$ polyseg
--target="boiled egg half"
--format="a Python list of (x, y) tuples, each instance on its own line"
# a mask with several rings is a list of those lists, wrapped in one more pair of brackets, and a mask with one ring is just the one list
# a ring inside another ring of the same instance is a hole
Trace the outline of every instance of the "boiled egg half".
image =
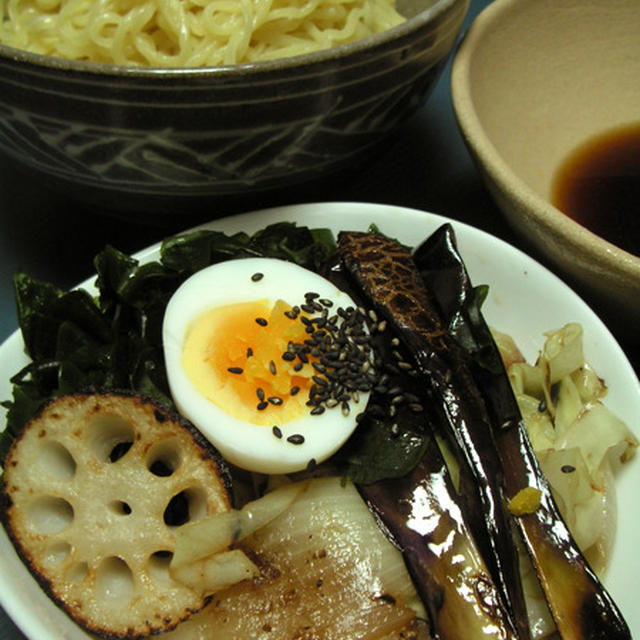
[(357, 415), (364, 410), (375, 379), (372, 352), (364, 315), (349, 296), (320, 275), (290, 262), (266, 258), (248, 258), (221, 262), (195, 273), (178, 288), (168, 304), (163, 322), (163, 344), (169, 385), (176, 406), (232, 464), (248, 470), (270, 474), (292, 472), (312, 467), (337, 451), (355, 430)]

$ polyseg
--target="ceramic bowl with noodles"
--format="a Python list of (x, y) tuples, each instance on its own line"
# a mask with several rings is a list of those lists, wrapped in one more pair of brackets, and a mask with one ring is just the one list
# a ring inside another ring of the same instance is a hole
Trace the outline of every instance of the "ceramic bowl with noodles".
[[(23, 0), (8, 0), (0, 24), (0, 151), (11, 159), (38, 172), (77, 198), (96, 200), (108, 208), (129, 209), (151, 197), (170, 203), (178, 198), (253, 193), (302, 182), (344, 168), (386, 136), (421, 104), (454, 44), (468, 7), (468, 0), (399, 0), (396, 8), (376, 0), (343, 1), (349, 14), (358, 3), (366, 9), (356, 28), (348, 27), (350, 15), (339, 29), (328, 20), (334, 8), (297, 34), (248, 33), (241, 25), (257, 23), (260, 15), (216, 18), (209, 30), (234, 19), (240, 22), (225, 35), (216, 34), (225, 44), (223, 58), (219, 57), (215, 38), (208, 42), (202, 24), (209, 5), (191, 0), (163, 4), (166, 16), (156, 16), (153, 29), (130, 34), (123, 26), (124, 17), (107, 8), (93, 27), (81, 30), (95, 15), (69, 15), (56, 26), (51, 16), (72, 11), (74, 0), (36, 4), (25, 10)], [(157, 9), (136, 3), (137, 15), (125, 17), (141, 24)], [(267, 4), (277, 13), (278, 3), (231, 3), (257, 12)], [(324, 39), (323, 32), (351, 31), (335, 40)], [(94, 5), (90, 14), (119, 3), (103, 1)], [(173, 34), (157, 35), (174, 23)], [(305, 39), (318, 39), (321, 44), (309, 46)], [(70, 45), (84, 38), (89, 44)], [(45, 5), (57, 6), (36, 14)], [(321, 6), (322, 1), (299, 4)], [(269, 49), (270, 38), (279, 43)], [(68, 38), (57, 37), (66, 29)]]

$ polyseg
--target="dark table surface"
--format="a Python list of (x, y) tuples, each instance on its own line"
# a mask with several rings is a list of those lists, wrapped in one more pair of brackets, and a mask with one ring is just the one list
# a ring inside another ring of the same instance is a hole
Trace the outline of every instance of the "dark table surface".
[[(444, 215), (488, 231), (524, 250), (544, 264), (545, 260), (513, 233), (486, 191), (466, 149), (457, 127), (450, 99), (450, 67), (449, 63), (425, 105), (366, 161), (351, 170), (319, 183), (253, 197), (213, 202), (209, 211), (192, 215), (178, 214), (150, 222), (96, 213), (92, 207), (71, 201), (62, 194), (52, 191), (0, 156), (0, 342), (17, 328), (11, 279), (14, 272), (21, 269), (33, 276), (51, 281), (60, 287), (70, 287), (90, 276), (93, 256), (108, 243), (127, 253), (134, 252), (171, 234), (216, 217), (279, 205), (321, 201), (357, 201), (390, 204), (416, 208)], [(607, 308), (570, 283), (591, 304), (623, 347), (637, 372), (640, 368), (640, 342), (635, 330), (616, 310)], [(0, 639), (15, 640), (25, 638), (0, 609)], [(490, 1), (472, 0), (464, 29)]]

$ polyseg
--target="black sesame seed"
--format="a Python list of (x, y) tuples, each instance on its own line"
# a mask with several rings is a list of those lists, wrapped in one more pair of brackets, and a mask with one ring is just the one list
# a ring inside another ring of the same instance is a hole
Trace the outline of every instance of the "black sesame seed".
[(248, 347), (247, 350), (246, 357), (249, 358), (253, 356), (253, 349), (250, 347)]
[(279, 439), (281, 439), (283, 434), (282, 433), (281, 429), (277, 426), (273, 426), (272, 428), (272, 432), (275, 437)]
[(273, 405), (278, 406), (283, 404), (283, 402), (282, 398), (275, 396), (273, 396), (268, 398), (267, 399), (268, 402)]
[(286, 361), (292, 361), (296, 358), (296, 354), (290, 351), (289, 351), (282, 353), (282, 359)]
[(256, 390), (256, 394), (257, 396), (260, 401), (264, 401), (265, 397), (265, 393), (263, 389), (259, 387)]
[(310, 412), (311, 415), (319, 415), (325, 412), (325, 407), (321, 405), (316, 405)]
[(546, 411), (547, 409), (547, 404), (546, 399), (542, 399), (539, 403), (538, 407), (538, 411), (541, 412), (541, 413)]
[(267, 326), (268, 322), (265, 318), (260, 317), (256, 317), (258, 318), (255, 318), (255, 322), (259, 325), (263, 327)]
[[(311, 472), (315, 470), (317, 465), (315, 458), (311, 458), (308, 463), (306, 469), (307, 471)], [(316, 584), (317, 588), (322, 586), (322, 579), (319, 579)]]
[(410, 410), (415, 413), (421, 413), (424, 409), (423, 405), (419, 403), (410, 403), (409, 406)]
[(241, 374), (243, 373), (243, 369), (239, 367), (230, 367), (226, 370), (229, 372), (233, 374)]
[(301, 362), (297, 362), (299, 363), (295, 363), (293, 367), (294, 371), (300, 371), (303, 367), (303, 363)]
[(287, 441), (292, 444), (296, 445), (300, 445), (304, 443), (305, 439), (303, 438), (305, 437), (300, 434), (294, 434), (288, 437), (287, 436)]
[(319, 301), (322, 305), (328, 308), (329, 308), (333, 306), (333, 302), (329, 299), (325, 298), (321, 298)]
[(266, 409), (268, 406), (268, 402), (264, 401), (262, 401), (258, 403), (256, 407), (258, 411), (262, 411)]
[(323, 403), (329, 399), (330, 395), (328, 392), (324, 392), (315, 391), (312, 398), (312, 403), (315, 407)]
[(264, 276), (264, 274), (259, 272), (256, 272), (251, 276), (251, 280), (254, 282), (260, 281)]
[(298, 386), (293, 386), (290, 391), (290, 395), (294, 396), (300, 391), (300, 387)]
[(275, 364), (273, 360), (272, 359), (269, 363), (269, 370), (272, 375), (276, 375), (277, 371), (276, 365)]
[(571, 465), (566, 464), (561, 467), (561, 471), (564, 473), (571, 473), (575, 471), (576, 469), (575, 467)]

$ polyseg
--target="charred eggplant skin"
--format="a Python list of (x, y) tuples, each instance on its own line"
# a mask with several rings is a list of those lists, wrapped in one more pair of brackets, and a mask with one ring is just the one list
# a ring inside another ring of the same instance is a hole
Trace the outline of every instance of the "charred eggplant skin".
[(414, 251), (414, 260), (447, 325), (455, 328), (464, 347), (472, 376), (486, 399), (492, 422), (495, 441), (504, 471), (504, 484), (507, 497), (512, 497), (526, 486), (534, 486), (542, 492), (540, 507), (533, 513), (514, 518), (537, 573), (559, 632), (563, 639), (620, 640), (632, 638), (628, 626), (614, 602), (579, 550), (558, 510), (547, 481), (539, 466), (499, 354), (487, 323), (475, 304), (475, 291), (463, 260), (458, 250), (454, 231), (450, 224), (445, 224)]
[(399, 338), (413, 356), (417, 372), (425, 382), (433, 401), (438, 404), (444, 432), (461, 459), (463, 468), (461, 493), (464, 513), (513, 626), (523, 640), (530, 636), (517, 558), (503, 499), (501, 469), (485, 404), (466, 366), (459, 346), (448, 333), (414, 263), (409, 250), (391, 239), (375, 233), (341, 232), (338, 236), (338, 250), (346, 271), (359, 289), (365, 293), (369, 302), (394, 328)]

